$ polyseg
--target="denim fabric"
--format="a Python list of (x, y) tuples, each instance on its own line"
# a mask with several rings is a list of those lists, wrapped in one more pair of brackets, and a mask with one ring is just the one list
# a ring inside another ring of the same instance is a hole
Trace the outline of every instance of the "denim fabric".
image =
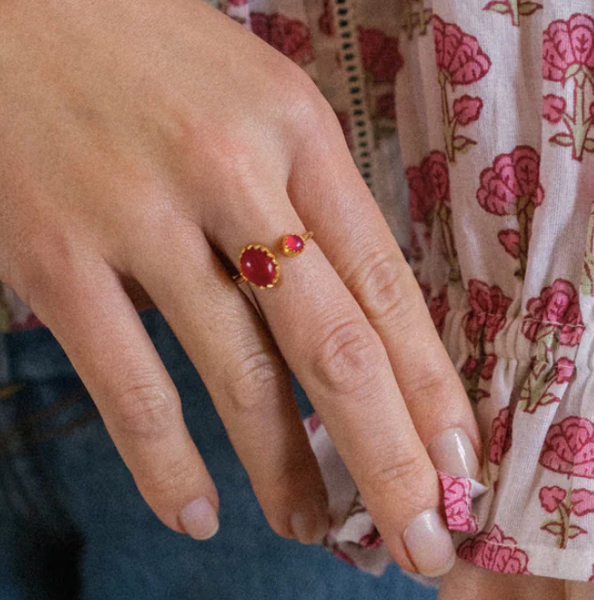
[[(142, 319), (182, 396), (186, 421), (218, 487), (221, 500), (221, 530), (211, 541), (199, 542), (173, 532), (160, 523), (138, 493), (131, 476), (114, 447), (91, 400), (57, 341), (43, 328), (4, 335), (0, 340), (5, 355), (0, 392), (0, 600), (147, 600), (324, 599), (359, 600), (397, 598), (424, 600), (435, 599), (435, 590), (424, 588), (391, 566), (382, 578), (375, 578), (347, 565), (317, 546), (306, 546), (278, 537), (269, 528), (199, 376), (157, 309), (143, 312)], [(312, 409), (296, 381), (296, 393), (304, 415)]]

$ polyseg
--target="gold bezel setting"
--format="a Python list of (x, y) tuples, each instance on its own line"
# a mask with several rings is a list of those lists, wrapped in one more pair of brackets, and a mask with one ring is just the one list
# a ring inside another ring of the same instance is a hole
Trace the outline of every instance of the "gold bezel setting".
[[(282, 251), (285, 256), (292, 257), (297, 256), (303, 252), (305, 248), (305, 242), (302, 236), (297, 234), (288, 234), (282, 237), (281, 245)], [(303, 242), (303, 246), (300, 250), (296, 251), (292, 250), (287, 246), (287, 242), (288, 238), (293, 236), (299, 237)]]
[[(261, 289), (269, 289), (275, 287), (280, 278), (280, 271), (281, 273), (280, 265), (274, 253), (266, 246), (262, 244), (247, 244), (241, 251), (239, 258), (239, 269), (242, 279)], [(275, 267), (275, 276), (271, 283), (266, 285), (259, 285), (251, 281), (243, 272), (241, 265), (241, 259), (245, 252), (251, 249), (257, 250), (263, 252), (268, 256)], [(241, 284), (241, 281), (237, 282)]]
[[(294, 257), (300, 255), (305, 249), (306, 241), (312, 237), (313, 237), (313, 232), (307, 232), (304, 234), (298, 234), (292, 233), (284, 235), (281, 239), (281, 248), (284, 255), (290, 257)], [(297, 251), (290, 249), (287, 244), (288, 237), (296, 237), (300, 238), (303, 244), (302, 248)]]

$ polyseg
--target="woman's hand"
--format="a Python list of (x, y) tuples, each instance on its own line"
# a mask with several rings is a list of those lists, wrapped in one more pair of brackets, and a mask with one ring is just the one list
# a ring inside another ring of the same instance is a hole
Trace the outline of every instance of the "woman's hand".
[[(217, 490), (185, 426), (178, 394), (138, 316), (138, 291), (160, 309), (204, 380), (273, 530), (305, 542), (319, 540), (328, 528), (326, 493), (292, 395), (288, 368), (295, 373), (328, 429), (394, 558), (405, 568), (435, 575), (449, 567), (454, 553), (450, 537), (436, 511), (440, 497), (434, 465), (459, 476), (475, 470), (479, 436), (466, 395), (438, 337), (413, 276), (364, 181), (357, 172), (332, 109), (301, 69), (235, 22), (199, 0), (104, 0), (88, 3), (71, 0), (5, 0), (0, 17), (0, 278), (11, 285), (58, 338), (96, 403), (110, 433), (146, 501), (166, 526), (202, 539), (216, 530)], [(254, 291), (267, 323), (233, 282), (218, 257), (219, 252), (237, 264), (241, 248), (250, 242), (274, 245), (283, 233), (316, 232), (299, 259), (280, 258), (283, 278), (276, 289)]]

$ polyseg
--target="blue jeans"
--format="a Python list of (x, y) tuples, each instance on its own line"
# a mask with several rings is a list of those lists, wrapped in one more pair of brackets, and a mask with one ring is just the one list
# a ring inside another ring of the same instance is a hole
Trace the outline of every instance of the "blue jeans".
[[(0, 600), (200, 600), (265, 600), (320, 599), (363, 600), (384, 598), (435, 599), (436, 592), (406, 578), (394, 564), (381, 579), (367, 575), (333, 557), (322, 548), (279, 538), (268, 526), (251, 489), (245, 471), (238, 460), (198, 374), (158, 311), (154, 309), (142, 313), (141, 318), (180, 392), (187, 424), (221, 493), (220, 531), (211, 541), (198, 542), (169, 530), (157, 519), (136, 490), (133, 479), (117, 453), (93, 403), (58, 343), (48, 330), (42, 329), (6, 334), (0, 338), (0, 522)], [(303, 392), (295, 380), (296, 394), (304, 414), (312, 410)]]

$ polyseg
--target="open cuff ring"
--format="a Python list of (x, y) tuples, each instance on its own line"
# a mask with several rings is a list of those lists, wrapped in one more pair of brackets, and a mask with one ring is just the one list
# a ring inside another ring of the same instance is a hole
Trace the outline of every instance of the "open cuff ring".
[[(272, 288), (277, 284), (280, 278), (280, 266), (274, 253), (267, 246), (260, 244), (248, 244), (242, 250), (239, 257), (240, 273), (232, 278), (238, 285), (246, 281), (262, 289)], [(303, 234), (289, 234), (282, 237), (280, 241), (280, 249), (285, 256), (294, 257), (302, 253), (305, 248), (305, 242), (313, 236), (313, 232), (309, 231)]]

